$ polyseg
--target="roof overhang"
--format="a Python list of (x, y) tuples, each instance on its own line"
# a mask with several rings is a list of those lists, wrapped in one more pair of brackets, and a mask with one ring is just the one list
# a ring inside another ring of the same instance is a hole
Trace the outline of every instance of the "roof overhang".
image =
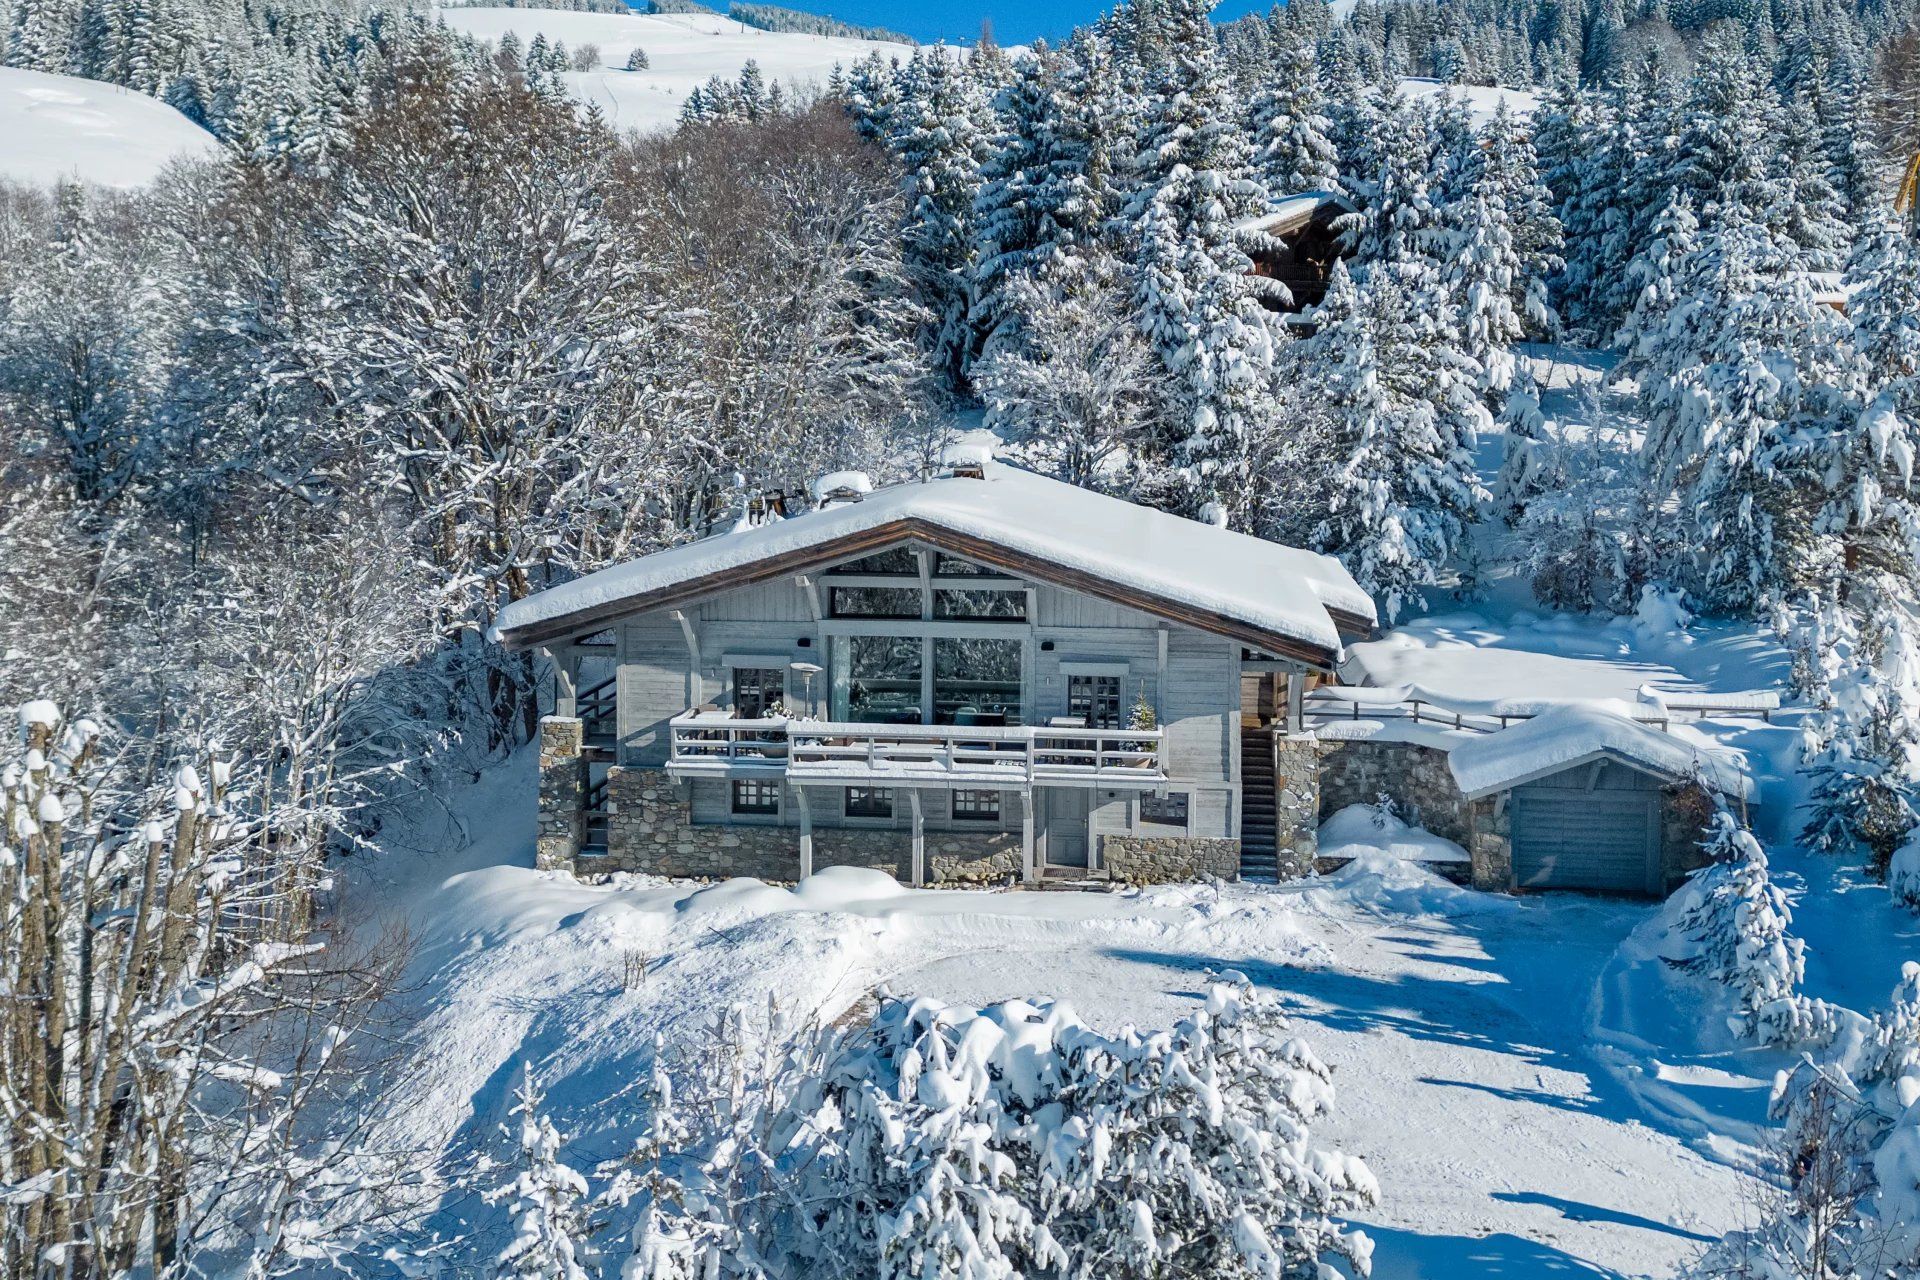
[(1670, 785), (1693, 780), (1690, 775), (1675, 774), (1617, 751), (1602, 748), (1568, 761), (1554, 763), (1495, 785), (1475, 790), (1462, 789), (1462, 794), (1470, 801), (1514, 790), (1519, 787), (1585, 768), (1600, 762), (1617, 764)]
[[(1257, 650), (1330, 672), (1340, 655), (1321, 646), (1231, 616), (1178, 601), (1058, 561), (949, 529), (921, 517), (907, 517), (682, 581), (656, 591), (638, 593), (516, 627), (496, 627), (495, 639), (510, 651), (545, 646), (600, 629), (619, 618), (685, 606), (719, 594), (820, 569), (907, 541), (916, 541), (1016, 575), (1100, 599), (1208, 633), (1226, 637)], [(1373, 621), (1343, 610), (1326, 609), (1341, 636), (1361, 639), (1371, 634)]]

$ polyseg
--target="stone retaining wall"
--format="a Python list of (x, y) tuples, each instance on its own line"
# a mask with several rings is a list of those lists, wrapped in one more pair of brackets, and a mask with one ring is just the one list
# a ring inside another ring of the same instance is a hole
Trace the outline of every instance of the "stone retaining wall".
[(1134, 884), (1181, 883), (1206, 879), (1235, 880), (1239, 875), (1240, 841), (1232, 838), (1196, 837), (1145, 837), (1109, 834), (1102, 838), (1101, 864), (1109, 877)]
[(1407, 743), (1335, 740), (1320, 741), (1319, 819), (1324, 821), (1351, 804), (1376, 804), (1383, 793), (1393, 798), (1402, 820), (1468, 848), (1473, 825), (1467, 802), (1455, 783), (1444, 750)]

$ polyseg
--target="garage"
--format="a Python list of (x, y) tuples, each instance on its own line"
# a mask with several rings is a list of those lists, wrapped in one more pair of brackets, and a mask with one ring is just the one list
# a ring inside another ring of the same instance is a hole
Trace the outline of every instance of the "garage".
[(1459, 792), (1480, 813), (1473, 855), (1477, 887), (1661, 894), (1697, 863), (1699, 829), (1714, 802), (1746, 804), (1753, 793), (1741, 759), (1712, 752), (1698, 737), (1641, 723), (1600, 708), (1575, 704), (1551, 708), (1514, 727), (1462, 741), (1448, 752), (1448, 765)]
[(1511, 796), (1511, 835), (1515, 887), (1657, 893), (1661, 890), (1659, 782), (1617, 763), (1601, 761), (1566, 775), (1515, 788)]

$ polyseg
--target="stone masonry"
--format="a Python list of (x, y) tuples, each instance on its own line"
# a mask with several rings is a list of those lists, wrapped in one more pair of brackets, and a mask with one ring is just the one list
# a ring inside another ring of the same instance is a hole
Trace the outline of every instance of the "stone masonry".
[(1275, 742), (1275, 843), (1277, 879), (1284, 880), (1302, 877), (1313, 869), (1318, 852), (1318, 833), (1322, 804), (1321, 793), (1320, 744), (1308, 737), (1280, 736)]
[(539, 807), (535, 865), (543, 870), (573, 868), (584, 837), (584, 805), (586, 777), (583, 722), (576, 718), (549, 716), (541, 719), (539, 730)]
[(1110, 834), (1102, 837), (1101, 865), (1110, 878), (1134, 884), (1181, 883), (1208, 879), (1235, 880), (1239, 875), (1240, 841), (1230, 838), (1186, 837), (1144, 837)]
[[(799, 833), (796, 827), (767, 824), (695, 825), (685, 791), (660, 769), (616, 768), (609, 770), (608, 853), (580, 862), (585, 872), (631, 871), (670, 876), (715, 879), (744, 875), (770, 881), (794, 881), (799, 875)], [(927, 884), (1005, 883), (1021, 874), (1021, 839), (1018, 832), (929, 830), (924, 833)], [(835, 866), (858, 866), (884, 871), (906, 884), (912, 876), (911, 836), (904, 830), (814, 827), (814, 870)]]
[(1350, 804), (1376, 804), (1383, 793), (1392, 798), (1403, 821), (1468, 847), (1473, 824), (1466, 800), (1455, 784), (1445, 751), (1409, 743), (1337, 740), (1320, 741), (1320, 780), (1319, 817), (1322, 822)]

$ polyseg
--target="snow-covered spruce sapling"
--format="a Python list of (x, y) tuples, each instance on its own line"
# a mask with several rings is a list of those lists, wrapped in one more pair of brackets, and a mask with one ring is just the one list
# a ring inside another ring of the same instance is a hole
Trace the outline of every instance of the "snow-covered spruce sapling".
[(520, 1280), (588, 1280), (585, 1211), (587, 1185), (582, 1175), (561, 1160), (562, 1136), (542, 1111), (543, 1097), (536, 1084), (530, 1064), (524, 1064), (511, 1115), (517, 1118), (515, 1177), (484, 1195), (489, 1204), (506, 1204), (509, 1239), (496, 1258), (495, 1276)]
[(632, 72), (650, 69), (650, 61), (647, 54), (643, 48), (635, 47), (630, 53), (625, 65), (625, 70)]
[(1710, 862), (1691, 876), (1666, 907), (1673, 933), (1680, 941), (1679, 953), (1666, 956), (1668, 963), (1730, 988), (1736, 1007), (1728, 1025), (1736, 1035), (1765, 1043), (1791, 1044), (1823, 1041), (1832, 1030), (1833, 1014), (1822, 1004), (1796, 995), (1804, 971), (1804, 942), (1787, 932), (1793, 917), (1784, 891), (1772, 882), (1764, 849), (1731, 812), (1720, 806), (1712, 815), (1702, 847)]

